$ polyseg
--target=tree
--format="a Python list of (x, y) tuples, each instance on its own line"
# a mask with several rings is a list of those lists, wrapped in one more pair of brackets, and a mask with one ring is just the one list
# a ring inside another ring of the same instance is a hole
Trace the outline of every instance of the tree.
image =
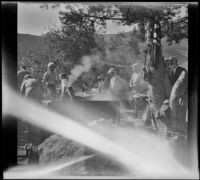
[[(97, 46), (95, 41), (94, 34), (98, 28), (96, 28), (101, 26), (105, 29), (107, 20), (112, 20), (125, 25), (137, 24), (138, 29), (133, 31), (133, 35), (131, 36), (131, 40), (129, 44), (133, 51), (136, 51), (135, 54), (139, 53), (137, 46), (137, 41), (134, 39), (136, 38), (143, 42), (145, 41), (145, 35), (147, 24), (149, 24), (149, 28), (154, 29), (155, 17), (158, 17), (162, 27), (161, 34), (161, 38), (167, 36), (168, 38), (167, 40), (170, 44), (174, 41), (178, 43), (182, 38), (187, 38), (187, 12), (186, 17), (174, 22), (174, 18), (178, 15), (178, 11), (183, 7), (187, 5), (186, 3), (177, 3), (175, 4), (169, 4), (171, 5), (162, 4), (156, 7), (150, 6), (115, 5), (88, 5), (87, 8), (70, 5), (66, 5), (66, 11), (60, 12), (60, 18), (62, 25), (61, 30), (52, 30), (48, 33), (46, 35), (47, 44), (49, 44), (49, 49), (51, 49), (51, 53), (59, 54), (61, 51), (64, 58), (64, 60), (70, 64), (78, 64), (80, 58), (84, 55), (90, 54), (92, 49), (95, 47), (102, 50), (106, 49), (102, 46)], [(115, 49), (119, 48), (122, 44), (120, 34), (115, 41), (114, 46), (110, 47)], [(119, 59), (124, 59), (120, 54), (121, 58)], [(115, 43), (119, 44), (117, 47)]]

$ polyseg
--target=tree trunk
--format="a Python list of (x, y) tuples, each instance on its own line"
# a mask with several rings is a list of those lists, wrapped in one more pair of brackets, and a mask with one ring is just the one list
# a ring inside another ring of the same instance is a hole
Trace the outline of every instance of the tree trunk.
[(161, 106), (166, 97), (165, 79), (165, 75), (164, 64), (162, 56), (160, 55), (159, 61), (159, 65), (158, 65), (157, 69), (153, 67), (149, 66), (149, 71), (151, 75), (151, 77), (148, 82), (149, 84), (149, 90), (148, 94), (152, 101), (153, 105), (154, 111), (157, 111)]

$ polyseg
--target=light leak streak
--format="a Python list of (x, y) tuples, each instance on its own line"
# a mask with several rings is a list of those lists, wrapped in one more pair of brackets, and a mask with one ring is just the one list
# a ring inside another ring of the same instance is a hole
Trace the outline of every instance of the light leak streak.
[(89, 155), (91, 156), (86, 156), (80, 157), (64, 163), (55, 165), (47, 166), (48, 167), (40, 166), (33, 166), (33, 165), (22, 167), (19, 166), (19, 167), (9, 169), (5, 172), (4, 173), (4, 179), (24, 179), (41, 178), (45, 178), (48, 176), (55, 176), (51, 173), (53, 173), (60, 170), (64, 168), (72, 165), (82, 161), (86, 160), (95, 156), (96, 155)]
[[(139, 139), (139, 140), (132, 138), (132, 141), (129, 141), (130, 145), (126, 147), (121, 143), (113, 139), (111, 140), (103, 136), (103, 131), (101, 135), (86, 127), (66, 117), (52, 111), (42, 106), (28, 100), (20, 97), (9, 88), (5, 84), (3, 89), (7, 95), (3, 97), (3, 106), (8, 107), (3, 109), (3, 114), (11, 114), (17, 117), (27, 121), (32, 124), (40, 127), (60, 135), (64, 137), (69, 138), (89, 147), (100, 152), (104, 154), (109, 158), (113, 159), (119, 162), (123, 165), (129, 170), (130, 174), (126, 175), (135, 178), (176, 178), (195, 178), (199, 176), (196, 170), (192, 172), (186, 169), (174, 160), (173, 159), (173, 155), (168, 153), (168, 157), (171, 163), (166, 168), (165, 162), (159, 163), (159, 158), (157, 157), (157, 162), (155, 163), (150, 157), (148, 160), (148, 150), (146, 156), (138, 156), (138, 154), (134, 153), (134, 148), (140, 151), (144, 151), (143, 150), (140, 143), (145, 143), (138, 141), (145, 140), (144, 138)], [(144, 142), (148, 144), (146, 148), (148, 148), (150, 152), (155, 150), (150, 143)], [(165, 156), (165, 152), (161, 153), (159, 152), (157, 156)], [(168, 159), (160, 158), (163, 160), (168, 161)], [(149, 140), (151, 141), (155, 140), (150, 138)], [(149, 155), (151, 156), (151, 152)]]

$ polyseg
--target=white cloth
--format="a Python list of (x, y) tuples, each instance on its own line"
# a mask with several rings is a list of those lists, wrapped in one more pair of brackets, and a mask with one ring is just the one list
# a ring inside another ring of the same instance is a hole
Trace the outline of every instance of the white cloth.
[(65, 88), (69, 88), (70, 86), (69, 81), (68, 83), (67, 79), (62, 79), (61, 82), (61, 89), (63, 93)]

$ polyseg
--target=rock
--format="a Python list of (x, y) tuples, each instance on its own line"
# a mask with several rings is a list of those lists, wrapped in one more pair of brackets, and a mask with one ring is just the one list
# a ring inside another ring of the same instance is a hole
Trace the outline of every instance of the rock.
[[(53, 164), (57, 162), (70, 161), (75, 158), (77, 158), (83, 155), (84, 153), (84, 146), (75, 142), (71, 140), (69, 140), (58, 135), (53, 135), (48, 138), (41, 144), (38, 146), (39, 160), (39, 164), (42, 165)], [(74, 175), (83, 175), (85, 174), (84, 167), (84, 161), (77, 163), (68, 167), (62, 169), (61, 174)]]
[(96, 156), (92, 158), (85, 161), (85, 166), (87, 174), (87, 175), (94, 176), (122, 176), (127, 175), (128, 171), (121, 165), (117, 162), (113, 160), (109, 159), (103, 155), (95, 151), (88, 148), (86, 148), (85, 155), (96, 154)]

